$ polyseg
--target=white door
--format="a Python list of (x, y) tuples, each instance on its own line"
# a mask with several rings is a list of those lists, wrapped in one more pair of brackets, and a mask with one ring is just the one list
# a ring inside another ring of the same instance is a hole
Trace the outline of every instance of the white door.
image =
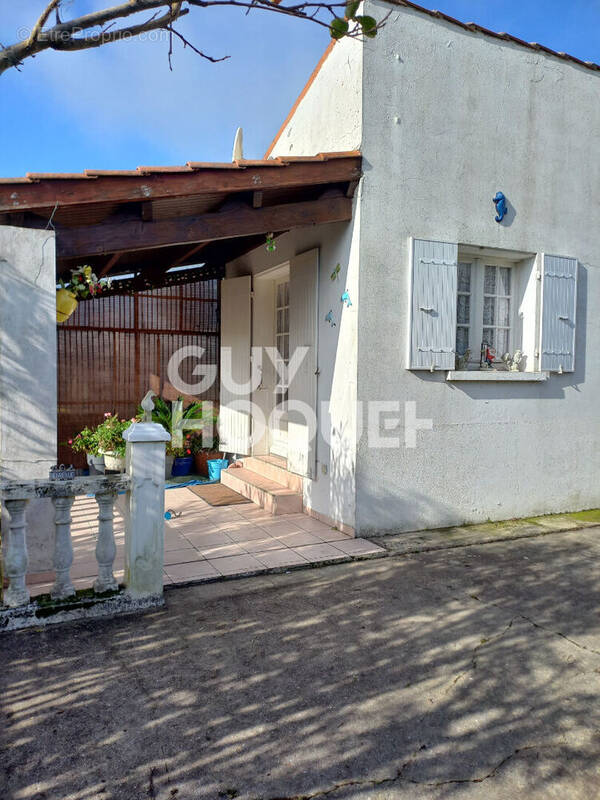
[(221, 285), (221, 375), (219, 425), (220, 449), (225, 452), (246, 456), (250, 451), (251, 417), (250, 411), (251, 343), (251, 275), (222, 280)]
[(272, 414), (270, 430), (270, 453), (287, 459), (288, 451), (288, 435), (287, 404), (288, 396), (287, 367), (289, 360), (289, 310), (290, 288), (289, 277), (275, 281), (275, 347), (277, 352), (276, 367), (275, 406), (279, 413)]
[(317, 381), (318, 371), (317, 353), (318, 347), (317, 337), (319, 250), (314, 249), (293, 258), (290, 265), (289, 316), (289, 357), (293, 367), (298, 350), (302, 348), (305, 353), (298, 369), (289, 381), (287, 422), (288, 432), (288, 471), (314, 479), (316, 472)]

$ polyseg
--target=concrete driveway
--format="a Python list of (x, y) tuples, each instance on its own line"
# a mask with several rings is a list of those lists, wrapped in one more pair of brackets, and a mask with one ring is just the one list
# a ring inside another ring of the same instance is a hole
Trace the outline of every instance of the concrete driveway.
[(168, 591), (166, 609), (144, 616), (78, 623), (5, 635), (0, 639), (1, 736), (0, 795), (1, 800), (217, 800), (237, 797), (246, 800), (452, 798), (589, 800), (600, 796), (600, 527), (583, 531), (371, 561)]

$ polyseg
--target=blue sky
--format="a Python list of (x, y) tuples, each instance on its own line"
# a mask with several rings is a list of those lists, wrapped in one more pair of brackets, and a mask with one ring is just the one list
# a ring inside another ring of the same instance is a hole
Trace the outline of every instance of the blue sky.
[[(80, 53), (44, 53), (24, 65), (21, 72), (11, 70), (0, 77), (0, 99), (3, 123), (0, 135), (0, 176), (15, 176), (30, 171), (80, 171), (85, 168), (130, 168), (139, 165), (176, 164), (191, 160), (229, 160), (236, 126), (243, 125), (246, 157), (261, 157), (329, 41), (326, 31), (309, 23), (258, 12), (248, 16), (230, 9), (196, 9), (178, 27), (199, 47), (215, 56), (232, 55), (230, 60), (213, 65), (175, 44), (174, 71), (168, 71), (166, 42), (129, 42)], [(432, 0), (432, 6), (464, 21), (474, 21), (494, 30), (506, 31), (528, 41), (536, 41), (586, 60), (600, 62), (600, 0)], [(1, 43), (16, 41), (18, 27), (30, 25), (44, 5), (44, 0), (0, 0), (3, 6), (0, 33)], [(71, 0), (72, 9), (85, 11), (111, 4), (95, 0)]]

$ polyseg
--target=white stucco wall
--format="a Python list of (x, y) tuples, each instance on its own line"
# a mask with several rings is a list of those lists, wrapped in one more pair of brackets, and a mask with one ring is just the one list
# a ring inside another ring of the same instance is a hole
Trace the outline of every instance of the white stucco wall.
[(320, 152), (349, 151), (360, 148), (361, 136), (362, 66), (363, 48), (356, 38), (338, 41), (327, 56), (303, 98), (300, 101), (292, 117), (280, 133), (270, 156), (312, 156)]
[[(304, 505), (338, 522), (354, 528), (355, 513), (356, 394), (359, 242), (360, 224), (356, 201), (353, 221), (292, 231), (277, 238), (277, 251), (269, 254), (263, 246), (227, 265), (226, 277), (260, 273), (289, 260), (295, 255), (317, 247), (320, 253), (318, 335), (318, 363), (320, 371), (317, 386), (319, 431), (317, 446), (317, 476), (315, 480), (304, 480)], [(341, 303), (341, 296), (347, 288), (353, 304), (349, 308)], [(334, 313), (337, 327), (331, 327), (325, 317), (330, 308)], [(337, 263), (341, 265), (338, 278), (332, 282), (331, 275)]]
[[(600, 388), (600, 319), (594, 303), (600, 295), (600, 199), (600, 75), (568, 62), (478, 34), (405, 8), (395, 9), (376, 39), (365, 44), (363, 71), (363, 187), (361, 211), (358, 400), (415, 401), (418, 417), (433, 419), (433, 431), (419, 431), (417, 449), (369, 449), (366, 433), (360, 436), (357, 459), (357, 531), (405, 530), (600, 506), (600, 416), (597, 411)], [(446, 383), (446, 375), (407, 371), (409, 236), (537, 253), (543, 251), (580, 259), (575, 371), (536, 384)], [(514, 211), (504, 226), (496, 224), (491, 199), (498, 190), (504, 191)], [(365, 12), (379, 18), (391, 9), (387, 4), (367, 0)], [(403, 412), (395, 434), (403, 436)]]
[[(55, 234), (51, 231), (0, 226), (0, 477), (5, 479), (20, 478), (47, 478), (50, 467), (56, 463), (57, 445), (57, 404)], [(52, 567), (53, 507), (48, 499), (29, 502), (27, 509), (28, 531), (27, 540), (30, 553), (30, 571), (43, 571)]]

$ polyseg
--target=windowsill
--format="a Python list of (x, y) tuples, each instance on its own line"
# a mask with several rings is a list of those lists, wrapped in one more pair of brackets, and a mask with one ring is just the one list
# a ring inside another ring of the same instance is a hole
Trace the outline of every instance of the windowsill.
[(448, 371), (447, 376), (447, 381), (475, 381), (516, 382), (542, 382), (547, 380), (549, 376), (549, 372), (537, 372), (503, 371), (490, 369), (488, 370), (462, 370), (464, 371), (452, 370)]

